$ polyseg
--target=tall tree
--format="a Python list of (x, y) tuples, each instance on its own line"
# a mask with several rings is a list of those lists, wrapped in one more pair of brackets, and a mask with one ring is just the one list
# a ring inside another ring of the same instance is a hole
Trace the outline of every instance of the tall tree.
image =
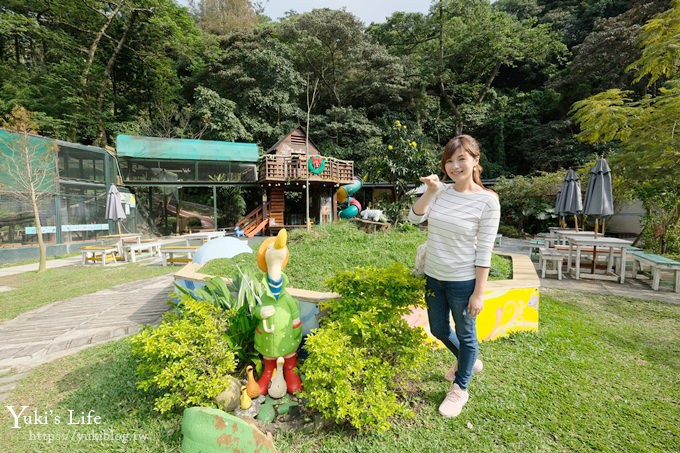
[(197, 17), (199, 27), (207, 32), (219, 35), (223, 35), (250, 28), (258, 21), (257, 9), (249, 0), (199, 0), (196, 2), (191, 2)]
[(33, 136), (37, 133), (37, 125), (33, 119), (33, 115), (21, 106), (16, 106), (2, 123), (3, 127), (14, 134), (0, 134), (0, 169), (7, 184), (3, 189), (12, 196), (28, 203), (32, 207), (39, 249), (39, 272), (46, 270), (46, 248), (42, 235), (42, 226), (40, 216), (40, 201), (45, 198), (50, 197), (55, 193), (57, 182), (57, 147), (55, 142)]
[[(271, 28), (259, 28), (221, 38), (219, 46), (210, 56), (205, 73), (198, 79), (200, 84), (218, 95), (223, 101), (210, 97), (213, 106), (220, 107), (212, 113), (212, 117), (232, 126), (228, 129), (238, 133), (233, 137), (240, 140), (255, 141), (265, 147), (272, 145), (282, 135), (288, 132), (303, 117), (297, 100), (304, 89), (304, 80), (294, 66), (290, 50), (274, 37)], [(206, 138), (212, 137), (211, 133), (207, 131)]]
[(319, 80), (319, 99), (317, 111), (323, 112), (332, 107), (370, 107), (374, 116), (383, 113), (387, 104), (401, 101), (400, 93), (405, 87), (403, 67), (399, 59), (390, 55), (382, 45), (375, 44), (365, 32), (362, 22), (350, 13), (343, 10), (333, 10), (325, 8), (290, 17), (281, 23), (277, 30), (280, 37), (291, 48), (291, 55), (298, 71), (302, 74), (310, 74), (312, 80)]
[(178, 6), (173, 0), (28, 0), (24, 2), (8, 1), (0, 12), (0, 73), (8, 76), (0, 78), (0, 109), (4, 114), (15, 104), (24, 105), (36, 113), (35, 118), (44, 133), (72, 141), (107, 144), (111, 133), (123, 131), (142, 116), (153, 116), (152, 107), (160, 103), (185, 105), (186, 101), (181, 98), (181, 77), (199, 58), (202, 47), (199, 32), (186, 9)]
[[(625, 179), (625, 184), (647, 204), (648, 211), (658, 210), (667, 221), (663, 229), (677, 224), (680, 219), (680, 168), (678, 161), (680, 118), (680, 31), (680, 0), (673, 0), (671, 8), (653, 18), (643, 27), (640, 38), (642, 50), (641, 57), (629, 66), (628, 70), (636, 74), (634, 82), (644, 81), (648, 91), (641, 97), (632, 90), (611, 89), (574, 103), (572, 114), (582, 129), (578, 138), (588, 142), (616, 142), (620, 144), (620, 150), (612, 156), (612, 165)], [(667, 200), (674, 200), (670, 205)]]

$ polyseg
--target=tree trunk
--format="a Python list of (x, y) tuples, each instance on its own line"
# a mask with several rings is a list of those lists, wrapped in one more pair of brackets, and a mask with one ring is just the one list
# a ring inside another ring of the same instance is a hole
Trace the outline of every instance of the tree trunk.
[(20, 63), (20, 49), (19, 36), (17, 35), (14, 36), (15, 52), (15, 61), (18, 66)]
[(122, 35), (107, 63), (104, 77), (100, 85), (98, 95), (96, 113), (97, 111), (98, 124), (97, 126), (98, 130), (97, 137), (95, 141), (95, 145), (103, 147), (107, 145), (107, 139), (102, 112), (105, 96), (107, 86), (111, 83), (113, 69), (118, 55), (119, 55), (126, 41), (129, 30), (131, 29), (135, 21), (137, 15), (137, 11), (133, 11), (130, 16)]
[(440, 94), (440, 98), (449, 106), (453, 113), (458, 119), (456, 126), (456, 135), (460, 135), (463, 130), (464, 122), (463, 118), (458, 109), (446, 91), (443, 77), (444, 69), (444, 53), (443, 30), (443, 6), (441, 0), (439, 3), (439, 35), (438, 39), (439, 43), (439, 53), (438, 57), (439, 61), (439, 66), (438, 83)]
[(88, 81), (90, 69), (91, 69), (98, 46), (102, 38), (113, 20), (118, 14), (122, 6), (121, 4), (117, 4), (115, 9), (107, 19), (105, 23), (95, 35), (95, 38), (90, 47), (88, 52), (88, 56), (81, 77), (80, 83), (83, 90), (86, 90), (86, 86)]
[(31, 194), (30, 192), (32, 206), (36, 225), (36, 232), (38, 241), (40, 258), (39, 259), (39, 265), (38, 272), (46, 271), (46, 247), (43, 239), (42, 232), (42, 228), (40, 219), (37, 195), (34, 188), (31, 188)]

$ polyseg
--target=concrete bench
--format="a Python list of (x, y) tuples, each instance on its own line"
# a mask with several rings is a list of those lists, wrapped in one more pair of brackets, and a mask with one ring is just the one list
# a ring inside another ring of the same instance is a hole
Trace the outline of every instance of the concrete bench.
[(674, 292), (680, 292), (680, 262), (658, 255), (638, 250), (630, 252), (633, 259), (633, 278), (637, 278), (637, 273), (641, 270), (643, 266), (649, 266), (652, 274), (652, 289), (658, 291), (661, 277), (661, 271), (665, 271), (674, 272)]
[(185, 246), (174, 246), (170, 245), (161, 247), (160, 251), (163, 266), (165, 266), (169, 263), (173, 264), (176, 263), (188, 263), (192, 261), (193, 254), (200, 246), (183, 245)]
[(145, 242), (136, 243), (130, 244), (126, 244), (125, 247), (126, 260), (128, 260), (132, 262), (136, 262), (137, 254), (140, 253), (149, 253), (151, 256), (160, 255), (161, 247), (161, 243), (156, 241), (147, 241)]
[(85, 246), (80, 248), (82, 255), (82, 265), (86, 264), (89, 262), (95, 263), (101, 260), (101, 264), (105, 265), (107, 261), (107, 258), (115, 262), (117, 258), (118, 248), (117, 244), (112, 245), (92, 246)]
[(539, 266), (541, 270), (541, 278), (545, 278), (547, 271), (547, 264), (552, 263), (551, 267), (553, 272), (557, 274), (558, 280), (562, 280), (562, 270), (563, 262), (565, 258), (565, 254), (557, 250), (548, 248), (539, 248)]

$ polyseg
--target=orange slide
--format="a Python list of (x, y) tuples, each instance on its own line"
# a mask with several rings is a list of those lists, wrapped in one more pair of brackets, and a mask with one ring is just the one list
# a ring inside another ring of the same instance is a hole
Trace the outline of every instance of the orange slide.
[(269, 221), (269, 219), (265, 219), (252, 229), (248, 227), (244, 230), (245, 236), (250, 238), (254, 237), (257, 233), (261, 231), (268, 225)]

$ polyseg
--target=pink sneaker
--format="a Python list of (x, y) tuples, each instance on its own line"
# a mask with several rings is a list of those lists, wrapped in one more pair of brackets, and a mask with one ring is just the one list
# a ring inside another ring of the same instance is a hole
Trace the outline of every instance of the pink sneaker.
[(449, 418), (458, 416), (461, 412), (464, 405), (465, 405), (469, 398), (468, 391), (461, 389), (458, 385), (454, 383), (439, 407), (439, 411), (442, 416)]
[[(446, 372), (444, 378), (448, 381), (453, 382), (455, 378), (456, 370), (457, 372), (458, 362), (456, 362), (453, 367)], [(473, 366), (472, 373), (473, 375), (482, 371), (483, 369), (483, 362), (477, 358)]]

